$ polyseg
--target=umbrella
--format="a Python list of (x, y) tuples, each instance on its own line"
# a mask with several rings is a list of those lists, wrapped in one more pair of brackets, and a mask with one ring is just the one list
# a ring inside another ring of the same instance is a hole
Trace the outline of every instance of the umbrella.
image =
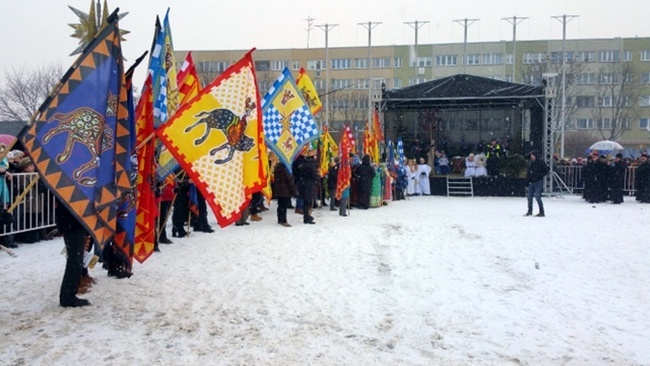
[(16, 137), (11, 135), (5, 134), (0, 134), (0, 144), (3, 144), (7, 146), (11, 146), (16, 138)]
[(593, 144), (587, 149), (587, 153), (590, 153), (597, 150), (600, 154), (612, 154), (613, 152), (617, 152), (625, 148), (618, 143), (613, 141), (607, 140), (602, 140), (604, 141), (599, 141)]

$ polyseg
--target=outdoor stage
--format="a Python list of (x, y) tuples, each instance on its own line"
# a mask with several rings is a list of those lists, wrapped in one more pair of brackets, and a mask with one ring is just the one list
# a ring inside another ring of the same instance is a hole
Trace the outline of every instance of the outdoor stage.
[[(473, 186), (474, 196), (516, 196), (523, 197), (526, 195), (525, 190), (525, 178), (489, 177), (479, 177), (473, 179)], [(434, 176), (430, 178), (431, 194), (434, 195), (447, 196), (447, 183), (446, 176)]]

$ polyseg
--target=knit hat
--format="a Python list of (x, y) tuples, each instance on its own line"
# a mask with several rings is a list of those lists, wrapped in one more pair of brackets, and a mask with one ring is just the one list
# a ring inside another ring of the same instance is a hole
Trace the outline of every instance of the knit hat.
[(20, 169), (24, 169), (27, 166), (31, 164), (33, 164), (30, 158), (28, 157), (23, 157), (25, 158), (21, 159), (18, 165), (18, 166)]

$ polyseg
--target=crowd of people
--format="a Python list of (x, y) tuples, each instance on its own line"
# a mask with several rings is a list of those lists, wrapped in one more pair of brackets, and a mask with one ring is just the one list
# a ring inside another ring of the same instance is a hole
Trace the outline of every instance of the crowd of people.
[[(12, 150), (7, 152), (5, 156), (0, 162), (0, 197), (2, 216), (0, 223), (0, 239), (0, 244), (8, 248), (16, 248), (20, 244), (29, 244), (52, 239), (52, 232), (44, 228), (30, 229), (41, 226), (45, 217), (53, 216), (54, 209), (51, 202), (45, 198), (46, 189), (40, 180), (33, 183), (30, 192), (24, 192), (36, 178), (33, 174), (18, 174), (22, 173), (35, 173), (35, 167), (30, 157), (25, 156), (24, 152), (20, 150)], [(23, 204), (17, 206), (9, 213), (10, 205), (21, 195)]]
[[(631, 164), (630, 160), (626, 161), (621, 154), (616, 154), (613, 161), (606, 156), (594, 151), (589, 156), (587, 160), (582, 167), (582, 180), (584, 185), (583, 194), (583, 198), (590, 203), (597, 203), (609, 201), (615, 204), (621, 204), (624, 200), (624, 193), (626, 174), (626, 170)], [(648, 163), (648, 153), (642, 153), (635, 164), (634, 186), (636, 191), (636, 201), (643, 203), (650, 203), (650, 163)]]
[[(316, 224), (313, 214), (313, 208), (327, 207), (345, 218), (353, 208), (363, 210), (384, 205), (393, 200), (399, 200), (416, 195), (431, 195), (430, 176), (434, 170), (439, 174), (448, 174), (450, 163), (444, 150), (436, 151), (437, 165), (432, 169), (425, 156), (407, 159), (405, 168), (396, 162), (372, 163), (368, 154), (362, 157), (352, 154), (345, 160), (350, 166), (350, 185), (338, 194), (341, 183), (339, 172), (343, 167), (341, 157), (334, 158), (326, 175), (320, 176), (315, 149), (306, 149), (293, 163), (290, 169), (280, 162), (272, 166), (272, 185), (273, 199), (277, 201), (276, 222), (281, 226), (290, 228), (288, 211), (293, 208), (307, 226)], [(110, 243), (99, 250), (81, 224), (75, 220), (63, 205), (56, 204), (56, 219), (58, 234), (63, 236), (67, 255), (66, 266), (59, 299), (61, 307), (74, 307), (90, 305), (90, 301), (76, 297), (89, 291), (95, 281), (87, 272), (93, 256), (108, 270), (108, 275), (120, 278), (131, 277), (129, 262)], [(160, 251), (160, 244), (174, 244), (167, 235), (167, 221), (171, 220), (171, 238), (188, 237), (190, 231), (211, 233), (215, 230), (208, 224), (206, 201), (184, 173), (179, 173), (155, 184), (159, 207), (157, 231), (155, 236), (154, 251)], [(584, 199), (592, 203), (610, 200), (614, 203), (623, 203), (623, 175), (628, 164), (619, 153), (611, 162), (594, 152), (584, 166)], [(4, 176), (0, 183), (0, 198), (5, 209), (12, 200), (8, 193), (20, 194), (20, 187), (9, 190), (10, 184), (16, 184), (15, 174), (19, 172), (34, 172), (34, 163), (19, 150), (13, 150), (0, 163), (0, 174)], [(549, 172), (548, 167), (535, 151), (529, 155), (526, 179), (528, 209), (525, 216), (532, 216), (534, 200), (538, 206), (537, 216), (546, 216), (542, 200), (543, 179)], [(472, 177), (498, 173), (502, 149), (493, 141), (482, 151), (475, 155), (471, 153), (466, 157), (464, 175)], [(636, 174), (637, 201), (650, 204), (650, 166), (646, 153), (638, 159)], [(262, 192), (254, 194), (235, 226), (245, 226), (263, 220), (262, 212), (268, 211)], [(30, 243), (52, 237), (45, 230), (37, 229), (14, 235), (8, 234), (0, 236), (1, 243), (8, 248), (16, 248), (16, 242)], [(0, 226), (5, 234), (12, 224), (21, 226), (13, 220)], [(36, 192), (46, 189), (40, 186)]]

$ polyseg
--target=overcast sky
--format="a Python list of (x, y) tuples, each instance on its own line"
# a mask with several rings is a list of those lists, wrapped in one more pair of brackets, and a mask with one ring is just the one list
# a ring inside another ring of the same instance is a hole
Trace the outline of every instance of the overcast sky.
[[(647, 11), (647, 0), (556, 0), (538, 1), (516, 0), (466, 0), (444, 1), (418, 0), (256, 0), (240, 1), (218, 0), (108, 0), (109, 8), (129, 13), (120, 23), (120, 27), (130, 31), (123, 46), (125, 57), (131, 61), (150, 47), (156, 14), (164, 17), (166, 9), (170, 8), (170, 19), (175, 50), (200, 50), (290, 48), (324, 47), (324, 31), (315, 27), (309, 33), (307, 18), (314, 18), (313, 25), (339, 24), (329, 32), (329, 47), (364, 46), (368, 44), (368, 31), (356, 23), (382, 22), (372, 30), (372, 45), (414, 44), (414, 29), (404, 22), (425, 21), (430, 22), (419, 28), (419, 44), (463, 42), (463, 26), (453, 21), (466, 18), (478, 20), (468, 28), (468, 42), (512, 40), (512, 25), (501, 18), (528, 17), (517, 26), (517, 40), (562, 39), (562, 23), (550, 17), (565, 15), (579, 15), (567, 24), (567, 39), (581, 38), (650, 36), (650, 22)], [(89, 11), (91, 0), (0, 0), (0, 13), (4, 15), (0, 27), (0, 87), (4, 86), (5, 71), (14, 68), (33, 69), (40, 66), (59, 63), (66, 70), (76, 58), (68, 56), (78, 45), (78, 40), (69, 36), (74, 32), (68, 24), (78, 22), (78, 18), (67, 6), (72, 6), (85, 12)], [(135, 81), (138, 86), (145, 78), (141, 65)]]

